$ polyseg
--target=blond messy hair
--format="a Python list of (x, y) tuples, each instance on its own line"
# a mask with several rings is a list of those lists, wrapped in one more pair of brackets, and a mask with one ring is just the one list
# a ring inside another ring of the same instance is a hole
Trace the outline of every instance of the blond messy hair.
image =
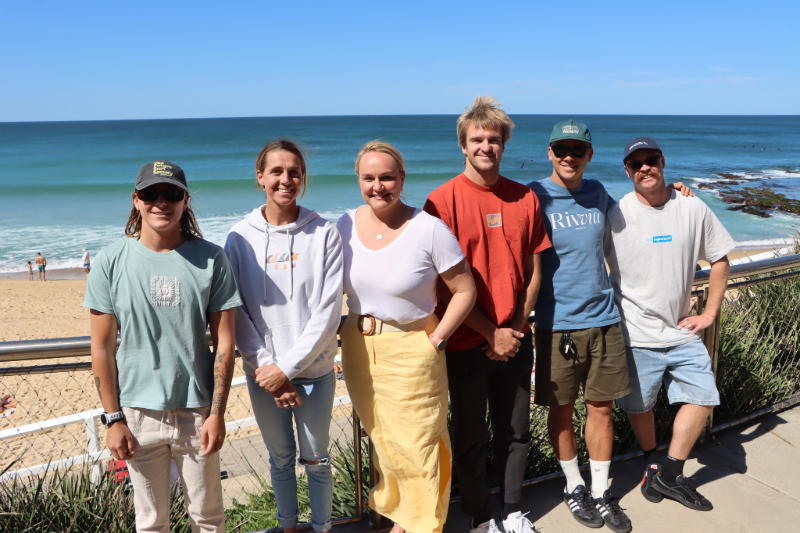
[(364, 155), (371, 152), (377, 152), (387, 154), (394, 160), (398, 167), (401, 174), (405, 172), (404, 167), (404, 163), (402, 155), (399, 150), (389, 143), (381, 140), (371, 140), (364, 144), (358, 153), (355, 163), (355, 172), (358, 177), (359, 173), (359, 164)]
[(501, 130), (503, 146), (511, 137), (511, 133), (514, 127), (514, 123), (501, 107), (499, 101), (493, 96), (484, 95), (476, 97), (472, 105), (466, 108), (464, 113), (458, 118), (457, 125), (457, 132), (459, 144), (463, 148), (466, 144), (467, 131), (470, 124), (474, 125), (477, 128), (488, 130), (492, 129)]

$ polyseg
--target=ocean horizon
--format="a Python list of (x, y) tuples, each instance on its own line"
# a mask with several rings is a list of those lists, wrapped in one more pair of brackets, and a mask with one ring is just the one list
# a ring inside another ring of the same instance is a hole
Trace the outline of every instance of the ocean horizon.
[[(264, 203), (263, 193), (256, 190), (254, 160), (264, 144), (280, 136), (302, 142), (306, 150), (310, 177), (308, 192), (300, 203), (334, 222), (345, 212), (363, 204), (352, 166), (361, 144), (376, 137), (392, 143), (404, 154), (407, 175), (404, 196), (407, 203), (420, 208), (431, 191), (463, 170), (463, 157), (455, 133), (457, 115), (362, 115), (356, 116), (223, 118), (0, 123), (0, 273), (24, 271), (37, 252), (46, 255), (49, 269), (80, 267), (81, 248), (88, 247), (92, 255), (123, 236), (136, 174), (143, 163), (163, 158), (184, 168), (192, 195), (192, 203), (205, 238), (221, 245), (229, 228), (251, 210)], [(517, 125), (501, 162), (501, 174), (522, 183), (549, 177), (553, 169), (546, 152), (552, 124), (570, 117), (586, 123), (592, 132), (594, 155), (584, 177), (601, 181), (615, 199), (633, 190), (621, 164), (623, 145), (636, 135), (654, 136), (665, 152), (667, 182), (684, 181), (711, 207), (741, 247), (767, 247), (795, 236), (800, 226), (800, 217), (772, 210), (768, 219), (728, 209), (716, 191), (698, 187), (724, 179), (719, 173), (732, 174), (750, 187), (768, 187), (791, 198), (800, 198), (800, 116), (717, 115), (703, 116), (669, 115), (510, 115)]]

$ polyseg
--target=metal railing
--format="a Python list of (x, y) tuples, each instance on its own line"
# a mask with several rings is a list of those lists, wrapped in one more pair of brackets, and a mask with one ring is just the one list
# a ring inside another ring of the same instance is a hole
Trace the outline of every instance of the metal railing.
[[(800, 254), (732, 266), (722, 311), (714, 324), (702, 333), (703, 340), (710, 354), (723, 402), (709, 418), (703, 439), (710, 439), (714, 433), (762, 415), (800, 403), (800, 335), (796, 327), (800, 320), (797, 301), (780, 301), (800, 294), (800, 270), (786, 271), (800, 268)], [(95, 460), (93, 475), (101, 473), (99, 462), (109, 457), (108, 451), (103, 449), (103, 428), (97, 426), (100, 411), (91, 379), (85, 379), (89, 386), (81, 386), (81, 393), (93, 399), (95, 406), (0, 431), (0, 458), (15, 459), (20, 448), (3, 450), (2, 443), (14, 438), (51, 433), (55, 430), (83, 424), (85, 431), (85, 452), (49, 464), (67, 466)], [(90, 355), (90, 337), (0, 343), (0, 363), (86, 357)], [(334, 524), (363, 520), (367, 504), (361, 491), (363, 481), (361, 472), (363, 440), (365, 436), (355, 413), (349, 406), (349, 397), (342, 395), (336, 400), (332, 423), (338, 433), (332, 437), (354, 447), (356, 487), (356, 514), (337, 518)], [(260, 438), (256, 431), (246, 433), (256, 425), (249, 404), (249, 394), (233, 394), (243, 388), (244, 378), (240, 376), (234, 379), (231, 398), (244, 406), (238, 411), (229, 407), (228, 412), (245, 413), (225, 425), (230, 434), (225, 446), (232, 453), (239, 453), (249, 466), (252, 449), (238, 444), (251, 445)], [(81, 380), (75, 376), (90, 375), (91, 364), (88, 360), (54, 364), (0, 368), (0, 382), (16, 377), (40, 376), (46, 378), (63, 372), (77, 383)], [(776, 339), (775, 346), (763, 349), (761, 368), (744, 368), (736, 355), (749, 332), (757, 338), (762, 327), (771, 327)], [(742, 398), (746, 394), (755, 394), (740, 383), (749, 380), (747, 372), (756, 372), (772, 386), (770, 379), (788, 374), (788, 380), (769, 394), (748, 398)], [(667, 438), (674, 410), (667, 404), (663, 392), (656, 409), (657, 425), (662, 428), (661, 443)], [(698, 271), (695, 276), (696, 311), (701, 314), (708, 298), (708, 271)], [(543, 482), (563, 475), (556, 469), (545, 468), (531, 471), (525, 485)], [(615, 447), (614, 462), (637, 456), (635, 441), (629, 438)], [(766, 298), (775, 298), (774, 304), (782, 315), (765, 317), (758, 313)], [(13, 475), (29, 475), (42, 472), (48, 461), (16, 470)], [(549, 447), (549, 438), (539, 425), (532, 446)], [(544, 408), (532, 405), (532, 424), (544, 417)], [(59, 438), (50, 438), (54, 450), (59, 446)], [(381, 524), (380, 517), (373, 515), (373, 524)], [(257, 462), (265, 466), (262, 450)], [(301, 524), (298, 529), (309, 529), (311, 524)], [(240, 487), (232, 492), (240, 495), (244, 489)], [(370, 477), (374, 478), (374, 470), (370, 467)], [(243, 476), (242, 471), (230, 477)]]

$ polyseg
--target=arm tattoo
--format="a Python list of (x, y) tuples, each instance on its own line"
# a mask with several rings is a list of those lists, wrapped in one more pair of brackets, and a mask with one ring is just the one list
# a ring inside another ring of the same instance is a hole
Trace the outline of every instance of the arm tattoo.
[(223, 415), (225, 411), (232, 374), (232, 361), (226, 364), (224, 360), (226, 356), (226, 352), (220, 352), (216, 354), (213, 373), (214, 377), (214, 383), (212, 403), (210, 414), (215, 415)]
[(94, 377), (95, 384), (98, 392), (98, 395), (102, 403), (101, 383), (101, 381), (99, 377)]

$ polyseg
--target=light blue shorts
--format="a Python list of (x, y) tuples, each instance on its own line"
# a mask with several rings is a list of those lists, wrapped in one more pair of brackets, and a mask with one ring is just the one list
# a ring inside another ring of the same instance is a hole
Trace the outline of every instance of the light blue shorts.
[(630, 394), (617, 400), (617, 404), (626, 412), (636, 414), (646, 412), (654, 408), (662, 382), (666, 388), (670, 404), (683, 403), (708, 406), (719, 405), (720, 399), (712, 369), (710, 357), (704, 344), (698, 339), (685, 344), (663, 348), (625, 347), (632, 390)]

